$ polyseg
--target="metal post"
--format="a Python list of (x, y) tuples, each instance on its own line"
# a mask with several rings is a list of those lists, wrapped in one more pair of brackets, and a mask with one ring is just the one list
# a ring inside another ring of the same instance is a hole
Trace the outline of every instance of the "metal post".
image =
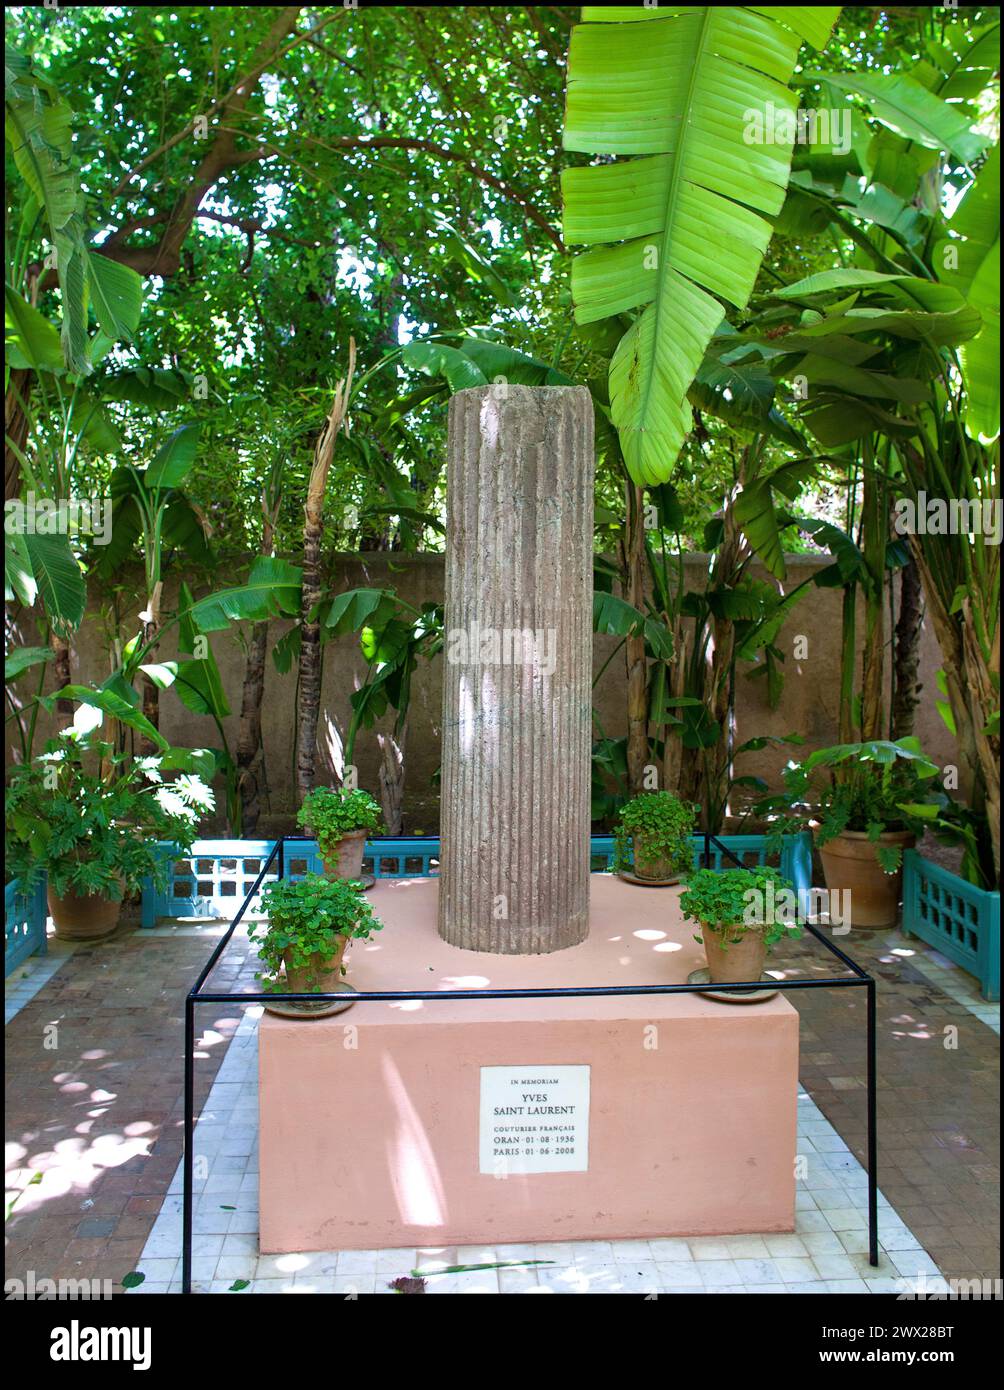
[(869, 1249), (869, 1260), (872, 1267), (879, 1264), (878, 1240), (877, 1165), (877, 1103), (876, 1088), (877, 1066), (876, 1009), (876, 981), (870, 977), (867, 982), (867, 1153), (868, 1185)]
[(195, 998), (188, 996), (185, 1005), (184, 1137), (183, 1176), (183, 1239), (182, 1262), (182, 1294), (191, 1294), (192, 1264), (194, 1153), (194, 1102)]

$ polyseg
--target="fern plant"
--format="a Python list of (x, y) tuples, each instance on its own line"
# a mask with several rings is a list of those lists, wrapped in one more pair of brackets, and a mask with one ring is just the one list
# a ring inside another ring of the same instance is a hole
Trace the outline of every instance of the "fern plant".
[[(687, 396), (712, 337), (725, 316), (723, 302), (742, 309), (747, 302), (787, 189), (797, 102), (788, 87), (803, 38), (818, 49), (826, 43), (840, 7), (722, 6), (671, 8), (585, 6), (571, 37), (564, 148), (599, 156), (638, 156), (564, 171), (564, 239), (595, 246), (572, 263), (572, 293), (577, 322), (583, 324), (625, 313), (636, 315), (610, 361), (610, 406), (628, 471), (637, 484), (655, 484), (667, 480), (692, 421)], [(768, 142), (755, 134), (783, 126), (790, 126), (791, 138)]]

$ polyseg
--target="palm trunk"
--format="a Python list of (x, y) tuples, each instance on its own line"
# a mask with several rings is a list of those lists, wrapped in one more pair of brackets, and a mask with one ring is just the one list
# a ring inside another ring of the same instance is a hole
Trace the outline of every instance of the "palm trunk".
[(896, 740), (914, 733), (915, 713), (920, 701), (918, 677), (920, 640), (924, 614), (923, 594), (920, 576), (916, 562), (911, 558), (901, 571), (898, 620), (896, 624), (894, 648), (894, 673), (891, 724), (891, 737)]
[[(627, 716), (628, 728), (626, 753), (629, 789), (632, 797), (644, 790), (645, 771), (649, 761), (647, 669), (644, 635), (626, 637), (625, 644), (627, 683)], [(644, 490), (628, 482), (626, 486), (626, 516), (627, 520), (625, 549), (626, 587), (625, 600), (640, 611), (644, 610), (645, 551), (644, 544)]]
[[(69, 641), (52, 630), (50, 634), (50, 645), (54, 653), (53, 672), (56, 689), (61, 689), (71, 684), (71, 651)], [(57, 714), (65, 718), (72, 718), (74, 707), (72, 699), (60, 699), (57, 703)]]
[(1000, 879), (1000, 737), (985, 732), (991, 716), (999, 707), (999, 695), (994, 694), (994, 683), (999, 688), (999, 624), (995, 620), (992, 651), (988, 662), (979, 646), (974, 631), (970, 597), (964, 601), (961, 614), (950, 614), (926, 559), (921, 541), (911, 535), (910, 546), (921, 576), (927, 608), (940, 646), (950, 707), (952, 711), (960, 753), (971, 782), (968, 802), (976, 814), (987, 814), (996, 878)]
[(861, 733), (864, 741), (883, 737), (885, 628), (885, 553), (888, 521), (882, 485), (873, 468), (867, 468), (864, 477), (862, 512), (863, 547), (866, 566), (869, 572), (869, 583), (866, 591), (865, 624), (863, 651), (861, 716)]
[(32, 378), (31, 369), (11, 369), (5, 400), (5, 501), (17, 498), (20, 491), (20, 455), (24, 450), (27, 442), (29, 418), (27, 407)]
[(301, 803), (312, 788), (315, 780), (316, 736), (319, 717), (321, 686), (321, 653), (320, 624), (311, 616), (321, 597), (320, 551), (325, 491), (337, 436), (345, 421), (355, 363), (355, 342), (350, 338), (348, 375), (336, 385), (332, 406), (317, 444), (309, 480), (305, 508), (301, 622), (301, 641), (298, 689), (298, 738), (296, 768), (298, 796)]
[[(682, 741), (671, 726), (665, 728), (662, 788), (682, 797), (681, 784), (684, 751)], [(673, 631), (674, 655), (670, 668), (668, 685), (670, 701), (682, 698), (686, 692), (686, 640), (683, 630), (683, 620), (677, 616)]]
[(246, 661), (236, 756), (238, 772), (238, 790), (241, 806), (241, 834), (253, 837), (257, 829), (261, 806), (262, 794), (266, 792), (265, 765), (261, 726), (261, 709), (264, 685), (269, 628), (269, 621), (254, 624)]
[(377, 736), (381, 752), (381, 764), (379, 774), (382, 807), (387, 830), (390, 835), (399, 835), (403, 833), (403, 798), (406, 768), (405, 763), (405, 751), (407, 736), (407, 718), (399, 731)]
[(851, 584), (844, 587), (842, 596), (841, 661), (838, 723), (839, 742), (843, 744), (854, 742), (855, 736), (854, 695), (857, 645), (856, 641), (858, 584)]
[(996, 881), (1000, 883), (1001, 867), (1000, 841), (1001, 827), (1000, 781), (1000, 735), (987, 732), (988, 723), (995, 714), (999, 717), (1000, 695), (1000, 636), (999, 621), (995, 623), (992, 650), (988, 662), (977, 640), (972, 611), (972, 599), (966, 598), (962, 606), (962, 641), (966, 690), (973, 727), (973, 742), (982, 780), (994, 862)]

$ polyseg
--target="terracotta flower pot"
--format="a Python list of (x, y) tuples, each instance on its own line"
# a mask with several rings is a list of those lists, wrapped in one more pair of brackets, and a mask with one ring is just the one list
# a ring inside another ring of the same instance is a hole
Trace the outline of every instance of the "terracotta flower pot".
[(291, 964), (292, 951), (288, 949), (283, 953), (285, 968), (285, 980), (287, 991), (294, 993), (321, 993), (334, 992), (341, 979), (341, 963), (349, 938), (340, 935), (333, 955), (327, 956), (322, 952), (316, 952), (309, 956), (306, 964), (298, 967)]
[(649, 852), (647, 837), (636, 833), (632, 836), (634, 873), (637, 878), (646, 879), (664, 884), (679, 882), (679, 873), (674, 869), (672, 859), (664, 854)]
[(915, 836), (909, 831), (884, 832), (874, 844), (864, 832), (845, 831), (819, 848), (827, 889), (850, 891), (850, 925), (870, 929), (896, 926), (902, 883), (902, 867), (888, 875), (882, 868), (876, 852), (877, 846), (898, 846), (903, 849), (915, 846)]
[(359, 880), (362, 878), (362, 867), (367, 831), (357, 830), (344, 833), (337, 846), (337, 861), (324, 859), (324, 873), (327, 878)]
[(763, 973), (767, 955), (767, 947), (762, 930), (751, 928), (739, 931), (735, 928), (712, 928), (702, 922), (701, 929), (711, 982), (716, 984), (758, 981)]
[(60, 897), (50, 885), (47, 891), (48, 905), (58, 939), (76, 941), (99, 940), (111, 935), (117, 928), (122, 908), (122, 899), (112, 900), (96, 895), (78, 895), (70, 891)]

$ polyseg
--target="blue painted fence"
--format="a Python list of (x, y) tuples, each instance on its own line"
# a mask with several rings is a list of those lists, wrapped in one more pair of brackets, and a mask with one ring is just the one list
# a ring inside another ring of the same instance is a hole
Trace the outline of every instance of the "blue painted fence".
[[(271, 840), (199, 840), (188, 854), (173, 859), (166, 891), (151, 887), (143, 892), (142, 925), (149, 928), (161, 917), (231, 917), (254, 883), (275, 842)], [(439, 837), (378, 839), (367, 842), (363, 869), (379, 878), (425, 877), (437, 875), (440, 849)], [(780, 871), (800, 889), (811, 886), (811, 836), (804, 834), (785, 838), (780, 857)], [(308, 872), (324, 872), (316, 841), (287, 841), (285, 847), (285, 877), (297, 878)], [(770, 858), (765, 835), (735, 835), (721, 837), (722, 843), (747, 867), (766, 863)], [(608, 836), (591, 837), (591, 860), (593, 872), (610, 871), (614, 854), (614, 840)], [(712, 846), (711, 867), (718, 871), (732, 864), (720, 848)], [(703, 854), (703, 836), (693, 837), (695, 856)], [(278, 875), (271, 871), (264, 882), (273, 881)], [(171, 846), (163, 846), (165, 856), (172, 856)]]
[(13, 880), (5, 886), (5, 979), (24, 960), (33, 954), (45, 954), (47, 950), (46, 926), (47, 922), (46, 888), (44, 881), (26, 892), (22, 892), (18, 880)]
[(904, 855), (902, 928), (905, 935), (914, 935), (978, 978), (984, 999), (1000, 1000), (1000, 894), (979, 889), (940, 866), (924, 858), (915, 850), (907, 850)]

